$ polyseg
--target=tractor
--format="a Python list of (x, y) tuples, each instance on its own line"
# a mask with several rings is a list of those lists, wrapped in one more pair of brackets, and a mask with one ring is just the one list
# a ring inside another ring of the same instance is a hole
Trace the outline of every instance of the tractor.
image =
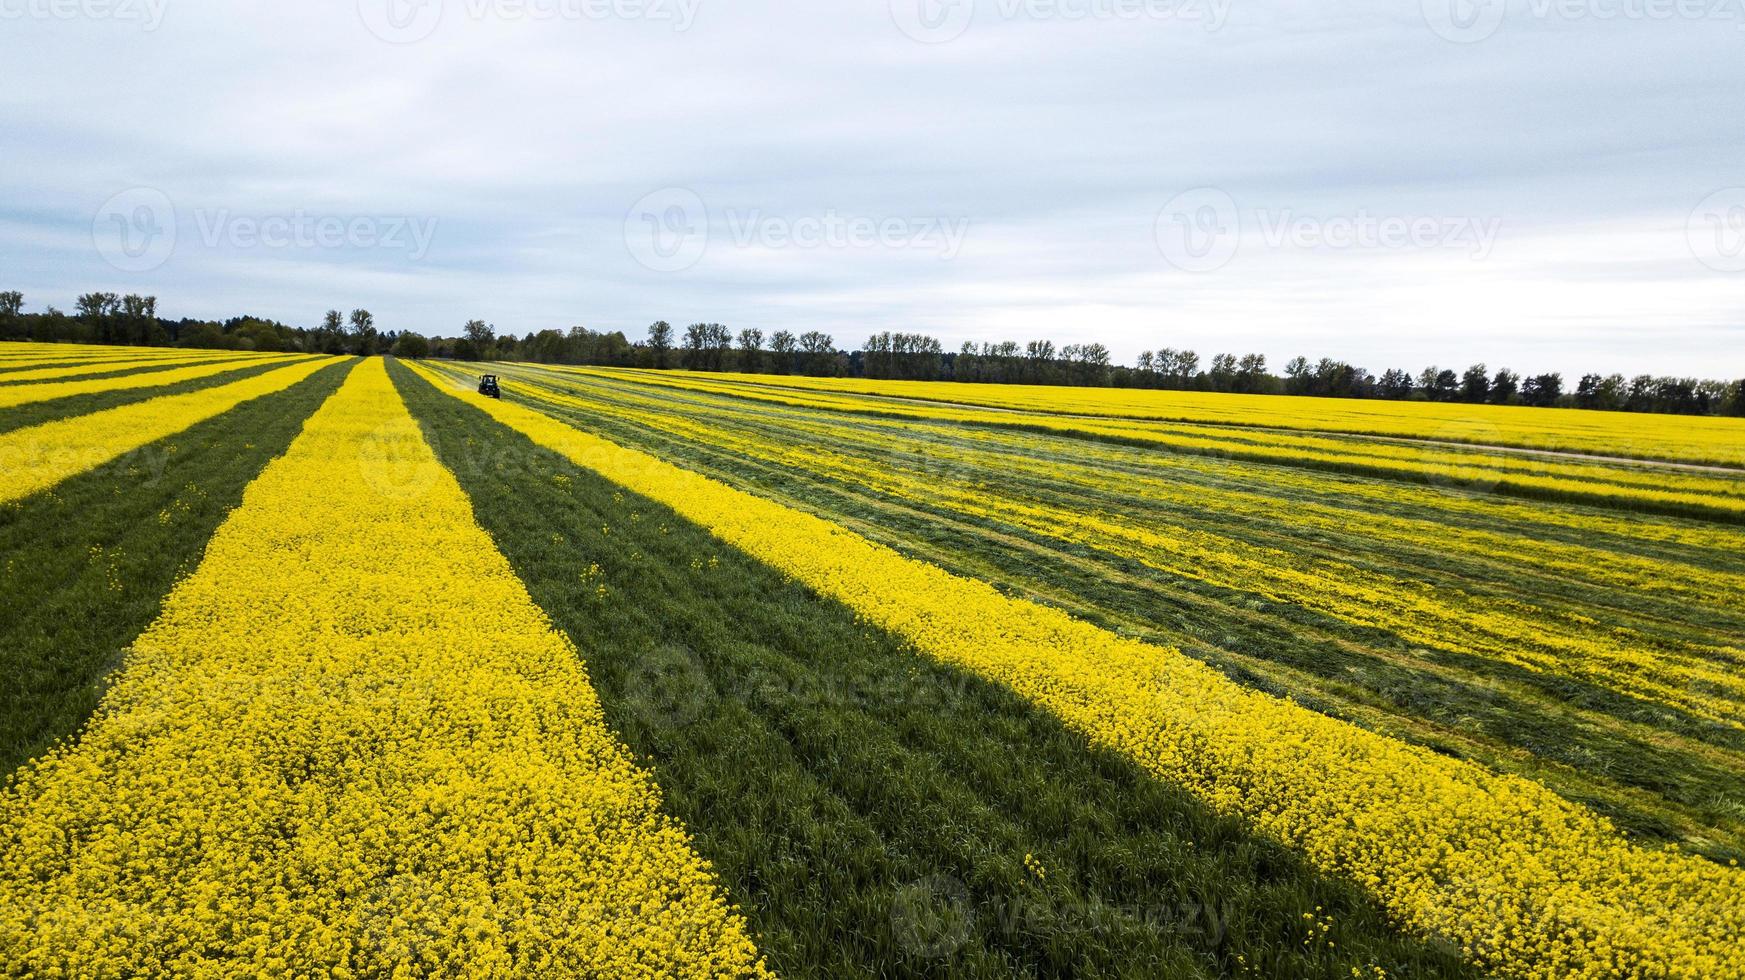
[(479, 394), (500, 399), (501, 395), (497, 376), (493, 374), (486, 374), (481, 377), (477, 390)]

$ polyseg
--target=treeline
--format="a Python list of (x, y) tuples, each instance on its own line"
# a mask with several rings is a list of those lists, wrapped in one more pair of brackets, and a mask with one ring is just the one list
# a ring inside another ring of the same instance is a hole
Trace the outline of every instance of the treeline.
[(157, 316), (157, 297), (99, 292), (79, 295), (71, 315), (51, 305), (38, 313), (24, 313), (24, 298), (19, 291), (0, 291), (0, 340), (196, 348), (222, 350), (370, 355), (388, 353), (414, 357), (427, 355), (430, 343), (415, 332), (378, 330), (369, 310), (355, 308), (348, 316), (335, 309), (326, 312), (317, 328), (295, 327), (270, 319), (244, 315), (217, 322), (185, 318), (173, 320)]
[(369, 310), (327, 311), (316, 328), (301, 328), (247, 315), (221, 321), (159, 318), (156, 297), (95, 292), (80, 296), (72, 315), (50, 306), (40, 313), (25, 313), (22, 294), (0, 291), (0, 339), (365, 355), (391, 353), (400, 356), (653, 368), (908, 380), (1146, 388), (1196, 391), (1569, 407), (1598, 410), (1745, 416), (1745, 381), (1726, 382), (1685, 377), (1585, 373), (1571, 386), (1560, 373), (1526, 374), (1476, 363), (1463, 370), (1433, 366), (1414, 372), (1395, 367), (1379, 374), (1335, 359), (1294, 357), (1275, 375), (1262, 354), (1219, 353), (1204, 362), (1196, 351), (1168, 348), (1142, 352), (1131, 366), (1114, 364), (1107, 346), (1097, 343), (1056, 345), (1053, 341), (966, 343), (953, 353), (937, 339), (920, 333), (882, 332), (871, 336), (860, 350), (842, 351), (828, 332), (728, 328), (720, 323), (694, 323), (680, 330), (656, 320), (642, 339), (632, 340), (621, 331), (597, 332), (582, 327), (500, 335), (484, 320), (467, 320), (457, 337), (428, 337), (410, 330), (378, 330)]

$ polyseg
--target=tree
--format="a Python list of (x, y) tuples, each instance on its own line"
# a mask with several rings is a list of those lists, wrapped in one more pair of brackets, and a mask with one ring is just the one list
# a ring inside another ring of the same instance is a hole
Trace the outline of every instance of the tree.
[(495, 347), (496, 339), (494, 327), (479, 319), (471, 319), (463, 327), (463, 336), (474, 344), (481, 354), (488, 354), (490, 348)]
[(0, 337), (12, 339), (20, 339), (28, 335), (22, 319), (23, 297), (22, 293), (17, 291), (2, 291), (0, 295)]
[(787, 330), (778, 330), (771, 336), (770, 347), (773, 357), (773, 366), (776, 373), (787, 374), (796, 369), (795, 361), (797, 350), (797, 342), (795, 336)]
[(315, 347), (316, 351), (329, 354), (339, 354), (345, 352), (345, 335), (343, 314), (338, 309), (330, 309), (324, 314), (322, 324), (318, 331)]
[(1490, 388), (1489, 401), (1495, 404), (1508, 404), (1514, 401), (1519, 387), (1519, 375), (1505, 367), (1497, 371), (1492, 380)]
[(145, 345), (160, 343), (167, 339), (162, 333), (157, 321), (155, 296), (141, 296), (137, 294), (122, 296), (117, 333), (124, 342)]
[(364, 356), (376, 354), (378, 337), (372, 313), (364, 309), (354, 309), (350, 315), (350, 323), (354, 353)]
[(743, 328), (738, 335), (738, 341), (742, 370), (750, 372), (759, 372), (764, 368), (762, 363), (764, 339), (762, 331), (756, 328)]
[(1531, 377), (1522, 384), (1521, 391), (1522, 399), (1529, 405), (1540, 407), (1550, 407), (1555, 405), (1561, 394), (1562, 378), (1560, 374), (1550, 373)]
[(814, 330), (802, 334), (798, 340), (804, 372), (813, 375), (822, 375), (828, 373), (836, 352), (833, 337), (820, 331)]
[(1384, 399), (1400, 400), (1408, 398), (1413, 390), (1412, 378), (1405, 370), (1396, 368), (1385, 371), (1377, 385), (1378, 392)]
[(402, 331), (396, 338), (392, 347), (393, 352), (397, 357), (415, 358), (423, 358), (429, 355), (429, 344), (427, 339), (421, 335), (411, 331)]
[(1246, 393), (1261, 392), (1266, 374), (1266, 359), (1264, 355), (1251, 353), (1243, 356), (1237, 366), (1236, 390)]
[(668, 354), (672, 346), (672, 329), (669, 323), (663, 320), (652, 323), (648, 329), (648, 338), (647, 345), (653, 354), (654, 358), (654, 368), (666, 368), (668, 364)]
[(1307, 394), (1311, 393), (1312, 378), (1311, 371), (1307, 358), (1302, 356), (1296, 356), (1287, 362), (1284, 369), (1286, 380), (1286, 391), (1291, 394)]
[(1237, 369), (1237, 359), (1235, 355), (1227, 353), (1221, 353), (1214, 356), (1208, 373), (1213, 389), (1222, 392), (1231, 391), (1234, 385)]
[(1176, 354), (1176, 369), (1175, 374), (1178, 386), (1185, 388), (1199, 373), (1200, 356), (1194, 351), (1184, 349)]
[(1468, 368), (1462, 376), (1460, 394), (1461, 400), (1471, 403), (1483, 403), (1488, 396), (1490, 388), (1487, 365), (1479, 363)]

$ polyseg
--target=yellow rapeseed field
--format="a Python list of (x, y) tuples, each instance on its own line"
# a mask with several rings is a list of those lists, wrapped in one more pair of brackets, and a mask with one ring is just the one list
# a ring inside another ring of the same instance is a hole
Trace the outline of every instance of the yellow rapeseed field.
[(85, 733), (22, 770), (0, 802), (0, 954), (6, 972), (44, 977), (468, 976), (723, 977), (766, 973), (742, 922), (679, 826), (662, 814), (655, 781), (608, 730), (575, 650), (547, 621), (474, 518), (466, 496), (425, 443), (379, 361), (365, 361), (311, 419), (285, 455), (265, 468), (209, 543), (203, 563), (168, 598), (159, 619), (137, 640)]

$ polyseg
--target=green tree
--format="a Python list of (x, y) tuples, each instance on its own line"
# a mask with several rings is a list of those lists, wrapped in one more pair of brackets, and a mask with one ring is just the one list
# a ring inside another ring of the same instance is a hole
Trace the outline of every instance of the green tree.
[(474, 353), (474, 360), (489, 360), (495, 355), (497, 340), (494, 327), (478, 319), (471, 319), (463, 327), (462, 336)]
[(1489, 401), (1495, 404), (1508, 404), (1513, 402), (1519, 388), (1519, 375), (1505, 367), (1497, 371), (1492, 380), (1490, 388)]
[(1460, 394), (1461, 400), (1471, 403), (1483, 403), (1489, 395), (1490, 385), (1487, 365), (1480, 363), (1467, 368), (1462, 377)]
[(793, 372), (796, 368), (797, 342), (795, 336), (787, 330), (778, 330), (771, 336), (770, 345), (775, 373), (784, 374)]
[(366, 357), (377, 353), (378, 335), (372, 314), (364, 309), (354, 309), (350, 315), (350, 323), (352, 334), (353, 352)]
[(672, 326), (664, 320), (653, 322), (648, 329), (648, 338), (647, 345), (653, 355), (654, 367), (659, 368), (666, 368), (668, 364), (668, 355), (672, 347)]
[(399, 334), (394, 343), (392, 351), (397, 357), (414, 358), (423, 358), (429, 355), (429, 341), (420, 334), (410, 331), (404, 331)]

